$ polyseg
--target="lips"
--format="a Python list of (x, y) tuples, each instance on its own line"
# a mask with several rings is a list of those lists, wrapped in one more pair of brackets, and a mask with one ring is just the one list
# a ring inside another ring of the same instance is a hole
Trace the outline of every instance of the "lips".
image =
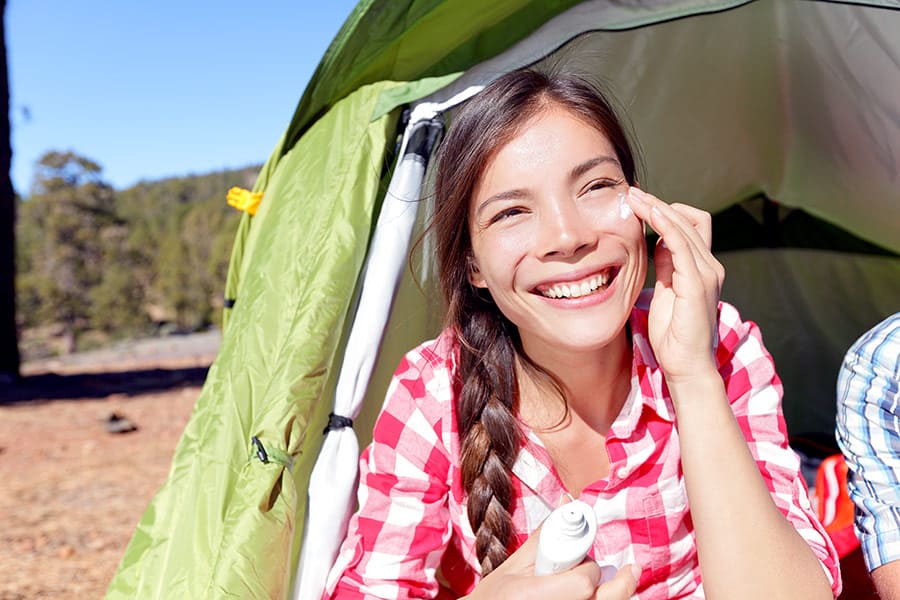
[(619, 271), (619, 267), (609, 267), (581, 278), (572, 280), (543, 283), (535, 287), (534, 292), (551, 299), (569, 298), (578, 298), (599, 292), (608, 287)]

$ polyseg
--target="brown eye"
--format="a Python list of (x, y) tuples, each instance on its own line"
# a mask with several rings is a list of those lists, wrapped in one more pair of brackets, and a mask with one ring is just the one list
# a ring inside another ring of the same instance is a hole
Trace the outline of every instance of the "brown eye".
[(623, 180), (603, 179), (592, 181), (585, 189), (585, 193), (597, 191), (601, 191), (609, 188), (613, 188), (623, 183)]
[(525, 212), (523, 208), (517, 207), (512, 207), (503, 210), (492, 216), (488, 223), (491, 224), (504, 220), (508, 218), (516, 216)]

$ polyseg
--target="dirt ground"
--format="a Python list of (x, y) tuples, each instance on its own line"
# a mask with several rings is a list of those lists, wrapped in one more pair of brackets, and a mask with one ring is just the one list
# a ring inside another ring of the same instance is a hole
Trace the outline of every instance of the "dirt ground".
[[(218, 334), (204, 334), (173, 339), (155, 340), (58, 359), (23, 364), (23, 382), (0, 388), (0, 571), (0, 600), (59, 598), (102, 598), (143, 511), (167, 476), (174, 448), (189, 417), (218, 345)], [(116, 434), (108, 432), (108, 421), (115, 413), (138, 427), (134, 432)]]

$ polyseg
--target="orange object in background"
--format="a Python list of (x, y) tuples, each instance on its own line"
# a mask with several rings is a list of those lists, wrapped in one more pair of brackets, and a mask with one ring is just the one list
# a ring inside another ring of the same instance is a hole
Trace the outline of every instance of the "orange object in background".
[(854, 506), (849, 496), (847, 480), (848, 467), (842, 454), (835, 454), (823, 459), (817, 470), (815, 488), (815, 501), (817, 516), (834, 544), (840, 557), (843, 558), (858, 548), (860, 544), (854, 532)]

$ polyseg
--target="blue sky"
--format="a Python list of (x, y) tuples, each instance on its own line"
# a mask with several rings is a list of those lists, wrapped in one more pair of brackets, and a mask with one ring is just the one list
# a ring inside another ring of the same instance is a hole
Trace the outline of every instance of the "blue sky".
[(6, 37), (9, 65), (13, 158), (12, 177), (17, 193), (28, 196), (36, 160), (49, 149), (72, 150), (102, 164), (104, 179), (120, 190), (142, 180), (204, 172), (264, 162), (287, 126), (303, 90), (326, 49), (357, 1), (353, 0), (217, 0), (105, 0), (7, 0)]

